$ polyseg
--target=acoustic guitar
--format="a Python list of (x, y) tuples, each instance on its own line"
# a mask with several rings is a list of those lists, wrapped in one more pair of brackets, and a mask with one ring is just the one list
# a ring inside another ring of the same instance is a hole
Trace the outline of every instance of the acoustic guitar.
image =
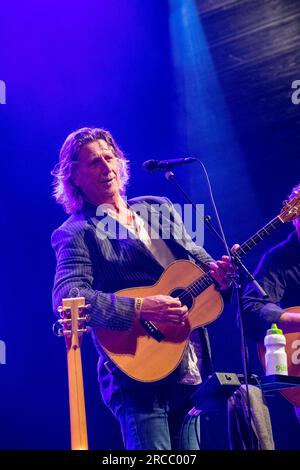
[[(169, 375), (180, 363), (192, 331), (217, 319), (223, 310), (223, 301), (209, 273), (209, 269), (204, 267), (201, 268), (193, 262), (185, 260), (178, 260), (168, 266), (158, 281), (153, 286), (131, 288), (118, 291), (116, 295), (120, 297), (143, 297), (161, 294), (179, 298), (182, 304), (188, 306), (189, 312), (188, 319), (183, 325), (164, 322), (153, 322), (145, 320), (135, 320), (131, 329), (127, 331), (118, 331), (99, 328), (95, 329), (95, 334), (102, 348), (109, 357), (122, 371), (133, 379), (145, 382), (151, 382), (159, 380)], [(283, 223), (293, 220), (300, 215), (300, 194), (296, 194), (294, 198), (285, 204), (278, 216), (273, 219), (244, 243), (240, 247), (234, 254), (239, 257), (247, 253), (261, 241), (267, 237)]]
[[(286, 348), (288, 367), (288, 375), (298, 377), (300, 377), (300, 331), (295, 333), (289, 333), (285, 334), (286, 340)], [(300, 406), (300, 387), (296, 387), (294, 388), (290, 388), (285, 390), (281, 390), (282, 395), (295, 406)], [(262, 365), (265, 371), (265, 347), (263, 342), (258, 344), (258, 351), (260, 360)], [(285, 311), (290, 312), (296, 313), (300, 314), (300, 306), (298, 307), (293, 307), (285, 309)]]
[(88, 330), (85, 326), (86, 316), (82, 315), (82, 311), (86, 308), (84, 296), (75, 298), (67, 298), (62, 300), (62, 306), (57, 309), (63, 318), (57, 322), (63, 327), (59, 334), (65, 336), (67, 352), (68, 377), (69, 395), (70, 422), (71, 436), (71, 450), (88, 450), (88, 443), (85, 404), (81, 354), (82, 334)]

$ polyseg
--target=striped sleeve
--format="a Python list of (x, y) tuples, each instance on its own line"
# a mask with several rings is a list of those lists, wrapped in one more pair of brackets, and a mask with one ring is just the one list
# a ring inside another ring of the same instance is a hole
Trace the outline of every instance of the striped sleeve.
[(134, 298), (118, 297), (112, 293), (103, 292), (92, 288), (94, 279), (93, 266), (89, 250), (84, 235), (84, 230), (78, 230), (74, 232), (68, 231), (62, 229), (58, 229), (53, 233), (51, 241), (52, 246), (56, 254), (57, 265), (52, 297), (54, 311), (57, 312), (57, 308), (61, 303), (63, 298), (82, 296), (86, 298), (86, 303), (90, 305), (89, 312), (90, 318), (89, 325), (93, 327), (99, 327), (117, 330), (129, 330), (132, 325), (135, 313), (134, 304)]

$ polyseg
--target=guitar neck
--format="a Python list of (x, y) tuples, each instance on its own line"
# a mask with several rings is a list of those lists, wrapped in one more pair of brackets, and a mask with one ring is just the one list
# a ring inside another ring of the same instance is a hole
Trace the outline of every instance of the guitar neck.
[(73, 347), (67, 352), (68, 368), (69, 398), (71, 434), (71, 444), (72, 450), (88, 450), (88, 444), (86, 418), (85, 405), (84, 390), (82, 370), (81, 351), (79, 347)]
[(235, 253), (238, 257), (240, 257), (246, 254), (250, 251), (258, 244), (265, 239), (270, 235), (283, 223), (281, 220), (279, 216), (278, 216), (273, 219), (261, 229), (255, 233), (255, 234), (242, 244), (239, 248)]
[[(254, 234), (253, 236), (243, 243), (235, 253), (239, 257), (246, 254), (250, 251), (259, 243), (268, 237), (272, 233), (283, 223), (279, 215), (273, 219), (261, 229)], [(201, 277), (191, 285), (188, 289), (189, 293), (194, 297), (196, 297), (199, 295), (214, 282), (210, 276), (208, 272), (203, 276)]]
[(71, 431), (71, 446), (72, 450), (88, 450), (88, 444), (85, 403), (83, 377), (82, 370), (81, 349), (82, 333), (87, 330), (82, 324), (86, 317), (82, 316), (81, 309), (85, 308), (85, 297), (77, 297), (75, 298), (67, 298), (63, 299), (63, 306), (60, 311), (64, 313), (63, 321), (66, 345), (67, 349), (68, 378), (69, 392), (70, 421)]

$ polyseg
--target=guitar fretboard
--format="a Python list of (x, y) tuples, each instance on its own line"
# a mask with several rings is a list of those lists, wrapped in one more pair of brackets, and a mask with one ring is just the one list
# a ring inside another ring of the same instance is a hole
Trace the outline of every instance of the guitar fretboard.
[[(261, 229), (254, 234), (253, 236), (243, 243), (235, 253), (239, 257), (247, 253), (259, 243), (269, 236), (273, 232), (283, 223), (279, 216), (278, 216), (273, 219)], [(206, 274), (197, 279), (194, 283), (190, 285), (185, 289), (185, 293), (179, 296), (180, 300), (184, 301), (184, 297), (188, 294), (193, 295), (191, 296), (196, 297), (199, 295), (207, 288), (214, 283), (213, 279), (210, 276), (208, 272)]]
[(257, 232), (250, 238), (240, 246), (240, 247), (235, 253), (236, 255), (240, 257), (245, 254), (247, 253), (259, 243), (269, 236), (271, 233), (275, 231), (282, 222), (279, 216), (278, 216), (273, 219), (261, 229)]
[[(199, 295), (211, 285), (212, 285), (214, 281), (213, 280), (207, 272), (206, 274), (199, 278), (192, 284), (185, 289), (185, 292), (187, 292), (194, 297), (196, 297)], [(184, 300), (185, 293), (183, 293), (182, 296), (179, 296), (180, 300)]]

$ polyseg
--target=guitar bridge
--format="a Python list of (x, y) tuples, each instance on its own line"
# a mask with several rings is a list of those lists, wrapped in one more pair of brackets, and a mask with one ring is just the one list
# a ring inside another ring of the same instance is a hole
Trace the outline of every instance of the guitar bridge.
[(159, 342), (161, 342), (165, 337), (161, 332), (151, 321), (145, 320), (141, 320), (141, 322), (148, 334), (152, 337)]

